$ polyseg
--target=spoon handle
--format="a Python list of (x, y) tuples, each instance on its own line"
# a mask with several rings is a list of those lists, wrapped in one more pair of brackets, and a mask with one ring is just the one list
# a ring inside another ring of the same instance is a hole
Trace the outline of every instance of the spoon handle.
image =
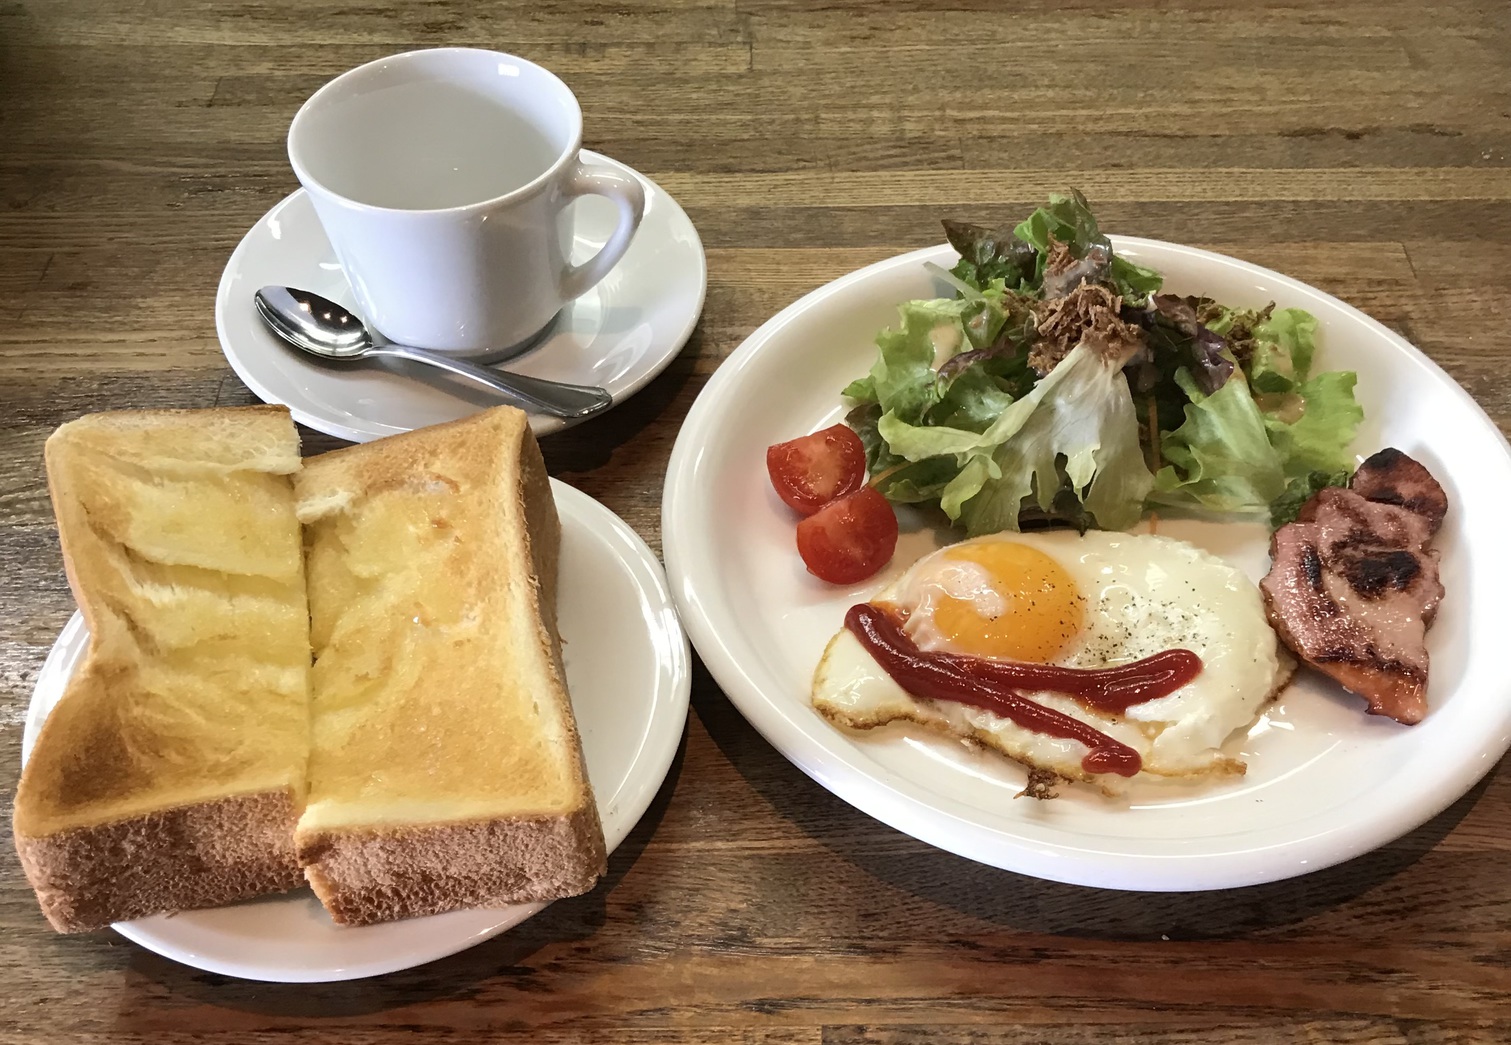
[(372, 347), (372, 354), (389, 356), (434, 366), (466, 378), (500, 393), (510, 402), (528, 411), (566, 418), (581, 418), (598, 412), (613, 403), (611, 395), (604, 388), (558, 382), (490, 369), (439, 353), (413, 347), (389, 343)]

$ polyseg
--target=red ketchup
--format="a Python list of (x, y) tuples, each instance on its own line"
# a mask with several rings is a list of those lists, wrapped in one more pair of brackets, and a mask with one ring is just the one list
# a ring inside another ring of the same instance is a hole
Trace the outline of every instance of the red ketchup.
[(1089, 749), (1081, 764), (1088, 773), (1110, 772), (1131, 778), (1143, 765), (1138, 752), (1086, 723), (1026, 698), (1018, 688), (1065, 693), (1087, 706), (1108, 712), (1122, 712), (1133, 705), (1167, 695), (1195, 678), (1202, 670), (1201, 658), (1187, 649), (1168, 650), (1129, 664), (1103, 669), (1080, 669), (1041, 664), (1001, 661), (964, 655), (921, 651), (903, 629), (901, 619), (893, 612), (875, 604), (863, 603), (850, 607), (844, 623), (892, 678), (910, 694), (928, 699), (948, 700), (984, 709), (1029, 730), (1082, 743)]

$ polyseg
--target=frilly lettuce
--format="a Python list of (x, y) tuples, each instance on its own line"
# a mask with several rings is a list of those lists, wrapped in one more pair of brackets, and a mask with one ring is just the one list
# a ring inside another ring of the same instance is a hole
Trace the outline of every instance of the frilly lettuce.
[[(955, 355), (989, 346), (1007, 319), (1000, 285), (974, 298), (912, 300), (899, 306), (901, 325), (883, 331), (877, 338), (879, 352), (870, 374), (850, 384), (842, 394), (860, 403), (875, 403), (915, 423), (922, 423), (928, 413), (946, 398), (950, 382), (941, 382), (935, 370)], [(957, 412), (961, 405), (957, 402), (950, 409)], [(987, 409), (1007, 404), (987, 404)]]
[(940, 506), (951, 520), (963, 521), (970, 535), (1017, 529), (1024, 501), (1032, 495), (1040, 511), (1050, 511), (1065, 482), (1101, 528), (1125, 529), (1137, 522), (1153, 480), (1143, 460), (1131, 396), (1118, 359), (1108, 359), (1089, 344), (1082, 344), (982, 431), (912, 424), (891, 410), (881, 414), (876, 430), (891, 452), (913, 466), (948, 461), (956, 473), (939, 491)]
[(1210, 396), (1202, 393), (1186, 368), (1176, 371), (1176, 381), (1190, 398), (1181, 427), (1162, 436), (1160, 447), (1165, 464), (1155, 476), (1153, 500), (1158, 503), (1190, 506), (1225, 512), (1246, 512), (1263, 510), (1286, 489), (1284, 464), (1270, 442), (1267, 426), (1241, 374), (1236, 373)]
[(967, 285), (981, 290), (995, 280), (1001, 280), (1006, 287), (1016, 289), (1033, 280), (1040, 256), (1033, 246), (1017, 238), (1010, 227), (997, 229), (946, 219), (943, 223), (947, 239), (961, 256), (952, 275)]
[[(1282, 498), (1290, 500), (1311, 483), (1313, 473), (1351, 473), (1353, 460), (1348, 448), (1364, 415), (1354, 398), (1355, 373), (1331, 372), (1310, 376), (1317, 328), (1316, 319), (1300, 309), (1281, 309), (1254, 325), (1242, 346), (1245, 364), (1211, 395), (1203, 394), (1187, 370), (1176, 371), (1175, 379), (1191, 401), (1184, 407), (1184, 424), (1161, 436), (1160, 451), (1167, 464), (1156, 474), (1153, 502), (1231, 512), (1262, 513)], [(1228, 331), (1229, 322), (1213, 321), (1212, 329)]]
[[(1351, 372), (1311, 375), (1318, 321), (1300, 309), (1235, 310), (1208, 299), (1160, 294), (1161, 275), (1114, 255), (1083, 195), (1057, 194), (1017, 226), (996, 229), (946, 221), (948, 239), (962, 256), (952, 271), (935, 270), (960, 296), (903, 303), (898, 326), (881, 332), (872, 371), (843, 390), (855, 405), (846, 420), (863, 438), (873, 485), (893, 502), (935, 502), (974, 536), (1044, 520), (1121, 530), (1136, 523), (1147, 503), (1229, 512), (1292, 514), (1312, 488), (1352, 472), (1351, 442), (1361, 419)], [(1116, 353), (1098, 347), (1098, 333), (1089, 326), (1076, 347), (1040, 375), (1028, 365), (1048, 299), (1070, 294), (1083, 281), (1109, 288), (1122, 300), (1116, 321), (1135, 327), (1133, 342)]]
[(1254, 354), (1250, 366), (1251, 378), (1257, 391), (1262, 393), (1291, 391), (1296, 383), (1305, 381), (1309, 373), (1314, 352), (1318, 322), (1311, 314), (1299, 309), (1288, 308), (1274, 311), (1267, 320), (1257, 325), (1253, 331)]
[(1032, 245), (1039, 253), (1034, 284), (1042, 283), (1051, 238), (1067, 244), (1076, 258), (1083, 258), (1096, 247), (1106, 251), (1109, 259), (1108, 280), (1126, 302), (1137, 304), (1162, 287), (1162, 277), (1157, 273), (1111, 253), (1109, 240), (1101, 231), (1086, 199), (1079, 191), (1073, 189), (1070, 194), (1050, 194), (1048, 205), (1037, 209), (1013, 230), (1017, 238)]

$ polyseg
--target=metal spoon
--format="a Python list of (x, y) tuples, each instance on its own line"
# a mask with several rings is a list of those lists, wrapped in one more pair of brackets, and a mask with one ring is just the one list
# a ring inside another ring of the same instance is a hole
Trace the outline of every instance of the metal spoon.
[(270, 285), (255, 292), (256, 310), (270, 329), (293, 346), (322, 359), (344, 362), (384, 356), (429, 364), (486, 386), (527, 411), (574, 419), (587, 417), (612, 405), (612, 396), (602, 387), (570, 384), (488, 369), (447, 355), (418, 348), (378, 341), (354, 313), (310, 291)]

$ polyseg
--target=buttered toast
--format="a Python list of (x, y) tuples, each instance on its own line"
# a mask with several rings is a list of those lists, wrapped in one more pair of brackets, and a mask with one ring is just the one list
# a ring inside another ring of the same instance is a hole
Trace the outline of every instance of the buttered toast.
[(564, 681), (554, 607), (560, 527), (541, 455), (522, 412), (503, 406), (470, 418), (310, 458), (296, 480), (299, 519), (303, 521), (314, 656), (308, 801), (296, 832), (297, 851), (311, 885), (338, 923), (361, 924), (451, 910), (561, 897), (587, 891), (605, 868), (604, 841)]
[(216, 906), (302, 884), (292, 831), (303, 804), (308, 736), (308, 622), (300, 531), (290, 476), (300, 468), (298, 437), (287, 410), (275, 406), (216, 410), (101, 413), (64, 425), (46, 443), (47, 470), (69, 581), (91, 632), (89, 652), (41, 731), (18, 785), (13, 820), (16, 848), (46, 916), (59, 931), (80, 931), (159, 912)]

